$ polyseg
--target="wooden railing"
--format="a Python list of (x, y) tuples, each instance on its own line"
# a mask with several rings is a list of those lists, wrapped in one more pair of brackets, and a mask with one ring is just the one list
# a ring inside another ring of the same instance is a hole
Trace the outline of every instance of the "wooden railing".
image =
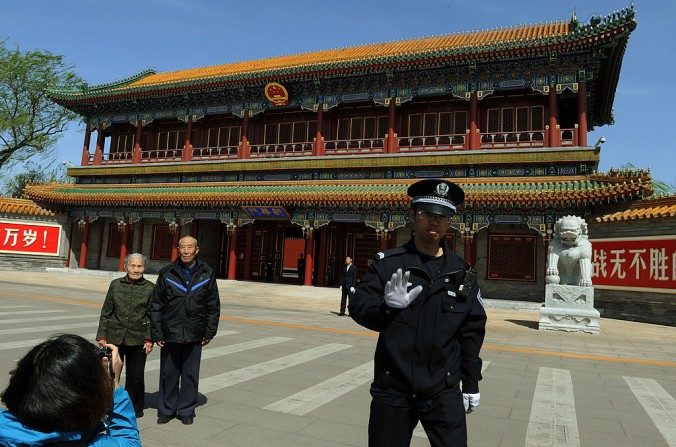
[(183, 149), (164, 149), (142, 150), (141, 153), (141, 163), (152, 162), (160, 162), (181, 161), (182, 157)]
[[(89, 164), (148, 163), (219, 159), (234, 159), (248, 156), (241, 144), (237, 146), (228, 146), (193, 148), (183, 156), (183, 148), (171, 149), (138, 150), (134, 152), (121, 152), (88, 154)], [(556, 146), (571, 147), (577, 146), (579, 137), (577, 127), (570, 129), (558, 129), (560, 141), (550, 142), (550, 133), (548, 127), (544, 130), (533, 130), (521, 132), (484, 132), (479, 134), (479, 149), (489, 149)], [(396, 137), (395, 152), (421, 152), (466, 150), (470, 148), (469, 133), (463, 134)], [(325, 156), (336, 156), (348, 154), (378, 154), (387, 152), (387, 138), (365, 138), (346, 140), (323, 140)], [(248, 150), (249, 158), (263, 158), (311, 156), (315, 153), (315, 141), (307, 142), (276, 144), (247, 144), (243, 147)]]
[(371, 138), (367, 139), (341, 140), (325, 140), (325, 155), (355, 154), (376, 153), (383, 153), (385, 146), (385, 138)]
[(465, 148), (466, 134), (454, 134), (450, 135), (417, 136), (401, 137), (397, 138), (400, 152), (415, 152), (438, 151), (443, 151), (463, 149)]
[(192, 153), (192, 159), (196, 160), (219, 159), (223, 159), (238, 158), (238, 146), (222, 146), (220, 147), (213, 147), (197, 148), (193, 148)]
[(540, 147), (545, 146), (545, 130), (530, 130), (532, 131), (516, 132), (492, 132), (480, 133), (481, 149), (492, 148), (503, 148), (526, 147)]
[(300, 156), (311, 156), (313, 153), (314, 142), (299, 142), (297, 143), (274, 144), (250, 145), (250, 158), (270, 158), (277, 157)]

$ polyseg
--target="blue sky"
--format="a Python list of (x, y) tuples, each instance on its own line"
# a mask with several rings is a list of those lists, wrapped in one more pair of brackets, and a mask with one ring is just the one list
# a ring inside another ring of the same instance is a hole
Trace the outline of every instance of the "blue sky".
[[(579, 21), (587, 22), (592, 14), (605, 15), (629, 5), (628, 0), (579, 1), (561, 0), (556, 2), (530, 1), (433, 1), (303, 0), (299, 1), (131, 0), (102, 1), (96, 0), (6, 0), (0, 3), (0, 38), (23, 50), (40, 49), (63, 55), (76, 73), (92, 85), (123, 78), (147, 68), (163, 71), (224, 63), (233, 61), (429, 35), (452, 33), (568, 18), (575, 7)], [(626, 51), (614, 104), (615, 125), (599, 127), (588, 136), (591, 145), (601, 136), (607, 137), (601, 152), (600, 170), (629, 163), (651, 169), (654, 178), (676, 185), (673, 125), (671, 118), (676, 85), (671, 78), (675, 71), (676, 57), (673, 19), (676, 15), (676, 2), (672, 0), (639, 0), (634, 3), (638, 25), (631, 37)], [(59, 140), (55, 159), (79, 165), (84, 130), (75, 123), (66, 135)]]

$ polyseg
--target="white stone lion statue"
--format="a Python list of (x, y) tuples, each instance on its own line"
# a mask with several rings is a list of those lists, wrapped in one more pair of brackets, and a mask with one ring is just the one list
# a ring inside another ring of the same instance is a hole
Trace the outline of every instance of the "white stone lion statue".
[(554, 227), (554, 236), (548, 247), (547, 269), (545, 279), (546, 284), (572, 285), (586, 287), (592, 286), (591, 278), (592, 268), (591, 262), (592, 252), (592, 246), (588, 239), (586, 222), (582, 218), (570, 215), (563, 217), (557, 221)]

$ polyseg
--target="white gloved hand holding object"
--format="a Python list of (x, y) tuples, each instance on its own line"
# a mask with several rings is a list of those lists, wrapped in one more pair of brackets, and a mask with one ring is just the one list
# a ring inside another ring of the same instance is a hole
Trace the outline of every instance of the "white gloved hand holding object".
[(354, 287), (350, 287), (350, 293), (354, 294), (356, 289)]
[(384, 300), (389, 307), (398, 308), (404, 308), (411, 304), (418, 296), (422, 292), (423, 288), (420, 284), (409, 292), (408, 289), (413, 283), (408, 282), (410, 275), (410, 270), (402, 274), (402, 269), (398, 269), (392, 276), (391, 280), (385, 284), (384, 293)]
[(478, 407), (480, 400), (480, 393), (471, 394), (463, 393), (463, 401), (465, 410), (467, 414), (471, 413), (474, 409)]

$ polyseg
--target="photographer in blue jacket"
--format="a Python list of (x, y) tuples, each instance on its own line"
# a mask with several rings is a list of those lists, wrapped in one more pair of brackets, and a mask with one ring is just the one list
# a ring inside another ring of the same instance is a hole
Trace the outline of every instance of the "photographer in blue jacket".
[(122, 367), (117, 347), (109, 344), (102, 350), (78, 335), (66, 334), (50, 338), (31, 349), (17, 364), (11, 375), (9, 384), (0, 397), (7, 410), (0, 409), (0, 445), (6, 447), (56, 445), (106, 447), (135, 447), (141, 445), (133, 407), (126, 391), (118, 385)]

